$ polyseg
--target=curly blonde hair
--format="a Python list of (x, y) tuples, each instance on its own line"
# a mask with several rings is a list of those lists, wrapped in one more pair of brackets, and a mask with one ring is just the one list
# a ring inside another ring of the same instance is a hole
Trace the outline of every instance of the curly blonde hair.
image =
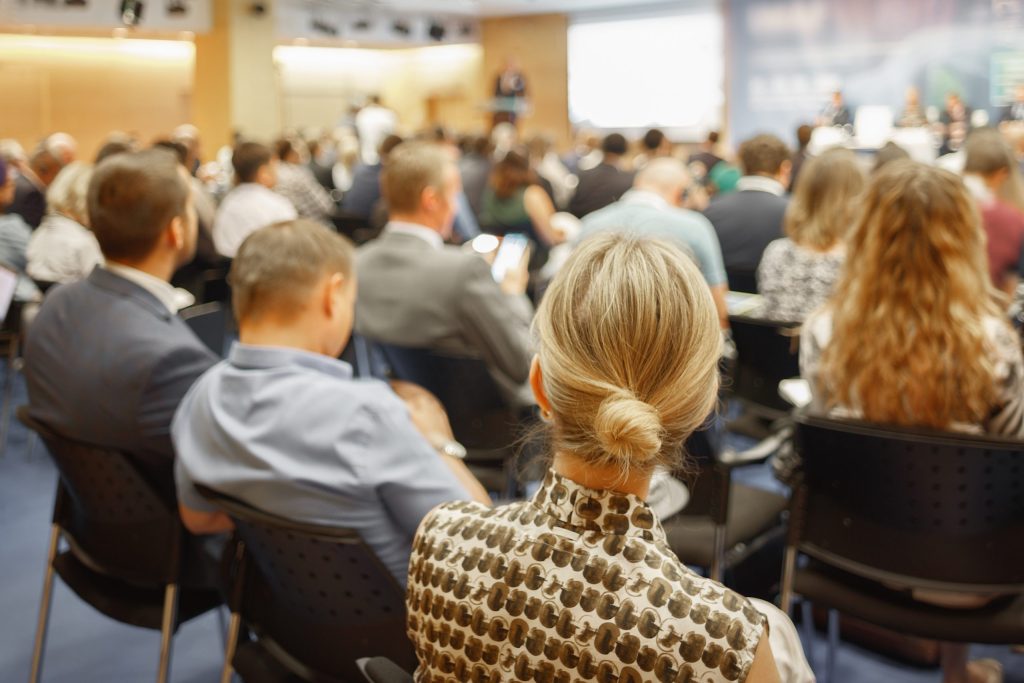
[(833, 404), (859, 407), (868, 421), (946, 429), (954, 422), (980, 423), (994, 404), (994, 370), (982, 321), (1001, 315), (986, 266), (985, 237), (976, 208), (959, 177), (952, 173), (911, 161), (897, 161), (885, 166), (872, 180), (863, 199), (865, 209), (849, 237), (846, 263), (830, 304), (833, 318), (832, 340), (823, 351), (820, 381)]

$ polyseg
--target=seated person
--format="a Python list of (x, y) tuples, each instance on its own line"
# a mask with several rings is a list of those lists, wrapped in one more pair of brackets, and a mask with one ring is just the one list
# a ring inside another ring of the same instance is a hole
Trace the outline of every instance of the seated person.
[(484, 191), (479, 221), (484, 230), (498, 234), (517, 232), (526, 234), (536, 243), (546, 248), (564, 241), (564, 236), (550, 225), (555, 211), (551, 198), (538, 183), (539, 179), (531, 168), (529, 159), (520, 152), (511, 151), (493, 167), (488, 186)]
[(318, 182), (309, 168), (302, 161), (300, 141), (288, 138), (281, 138), (275, 142), (274, 149), (277, 162), (277, 181), (274, 190), (292, 203), (300, 217), (312, 219), (330, 226), (335, 209), (335, 204), (329, 193)]
[(851, 228), (864, 182), (864, 176), (853, 153), (845, 149), (835, 148), (809, 160), (796, 185), (796, 191), (786, 210), (784, 224), (787, 237), (773, 241), (766, 247), (757, 272), (758, 291), (764, 298), (764, 305), (758, 312), (760, 316), (772, 320), (790, 322), (802, 322), (810, 312), (822, 305), (830, 296), (843, 264), (845, 249), (845, 237)]
[(383, 167), (387, 162), (390, 152), (402, 142), (402, 138), (396, 135), (388, 135), (381, 144), (378, 151), (378, 160), (371, 164), (361, 163), (354, 168), (351, 186), (346, 192), (343, 198), (341, 207), (343, 211), (354, 216), (368, 220), (372, 217), (375, 208), (381, 199), (381, 193), (380, 180)]
[[(864, 211), (848, 238), (845, 268), (830, 302), (809, 317), (802, 328), (800, 351), (801, 375), (808, 380), (812, 393), (811, 410), (885, 424), (1024, 437), (1024, 369), (1020, 341), (1001, 313), (986, 267), (985, 236), (969, 195), (957, 175), (912, 161), (892, 161), (874, 176), (863, 197)], [(946, 683), (1001, 680), (990, 676), (985, 662), (966, 663), (966, 645), (942, 645)], [(919, 600), (950, 606), (976, 606), (992, 599), (931, 591), (914, 593)]]
[(695, 260), (712, 292), (722, 327), (728, 327), (728, 313), (725, 300), (728, 286), (717, 236), (709, 221), (699, 213), (683, 208), (684, 194), (691, 183), (689, 175), (681, 161), (670, 158), (656, 158), (638, 172), (632, 189), (617, 202), (590, 214), (584, 220), (579, 240), (606, 231), (627, 231), (666, 239), (675, 243), (683, 249)]
[(488, 497), (461, 461), (441, 452), (453, 439), (442, 409), (406, 386), (413, 414), (383, 382), (353, 380), (351, 365), (337, 359), (349, 337), (353, 321), (356, 286), (352, 243), (315, 222), (300, 220), (270, 225), (255, 232), (243, 243), (231, 267), (230, 278), (240, 341), (233, 346), (229, 357), (201, 377), (182, 401), (173, 423), (174, 444), (179, 455), (176, 470), (181, 513), (185, 526), (196, 533), (212, 533), (230, 528), (230, 521), (194, 490), (194, 481), (285, 518), (354, 529), (404, 586), (412, 537), (424, 514), (441, 502), (472, 498), (488, 505)]
[[(547, 290), (534, 323), (539, 345), (531, 370), (531, 384), (551, 437), (552, 467), (533, 499), (491, 509), (469, 502), (447, 503), (427, 515), (415, 537), (407, 597), (408, 632), (419, 657), (418, 681), (444, 681), (453, 668), (465, 667), (478, 680), (568, 680), (572, 678), (627, 681), (669, 680), (762, 682), (780, 680), (768, 634), (796, 636), (787, 618), (771, 605), (749, 601), (688, 569), (669, 549), (662, 526), (646, 502), (652, 473), (658, 465), (677, 467), (683, 443), (705, 420), (717, 401), (719, 338), (716, 312), (697, 267), (673, 245), (643, 237), (601, 234), (581, 244)], [(463, 637), (450, 636), (452, 613), (474, 621)], [(793, 671), (786, 680), (813, 681), (798, 650)]]
[(9, 211), (16, 191), (16, 182), (12, 168), (0, 157), (0, 265), (16, 273), (17, 277), (13, 300), (22, 303), (38, 300), (40, 292), (26, 272), (27, 262), (27, 249), (31, 238), (32, 230), (20, 214)]
[(299, 217), (291, 201), (273, 191), (277, 181), (276, 164), (268, 147), (257, 142), (242, 142), (234, 148), (232, 159), (236, 186), (227, 193), (217, 211), (213, 227), (213, 240), (218, 253), (227, 258), (233, 258), (238, 248), (247, 236), (260, 227), (281, 221), (289, 220)]
[(95, 236), (88, 227), (87, 193), (93, 170), (91, 165), (81, 162), (72, 162), (61, 171), (47, 191), (48, 212), (38, 229), (33, 233), (28, 245), (27, 254), (28, 262), (27, 271), (30, 276), (39, 282), (62, 283), (76, 281), (87, 277), (94, 267), (103, 263), (103, 256)]
[(634, 173), (622, 169), (624, 158), (628, 150), (628, 144), (624, 136), (616, 132), (605, 137), (601, 144), (602, 157), (599, 163), (593, 167), (579, 172), (579, 182), (569, 205), (569, 212), (577, 217), (581, 218), (618, 200), (633, 185)]
[(450, 235), (460, 189), (459, 172), (453, 159), (437, 143), (411, 142), (392, 150), (382, 181), (391, 217), (381, 236), (360, 248), (358, 258), (360, 278), (356, 332), (381, 343), (427, 349), (483, 359), (513, 406), (531, 404), (527, 382), (532, 351), (529, 329), (534, 307), (524, 294), (526, 285), (525, 268), (512, 269), (501, 285), (494, 280), (490, 267), (480, 256), (443, 243)]
[(188, 389), (217, 359), (177, 314), (176, 294), (169, 281), (175, 270), (194, 256), (197, 229), (188, 174), (167, 150), (112, 155), (96, 167), (87, 193), (89, 222), (107, 262), (84, 279), (56, 288), (48, 294), (28, 332), (25, 347), (25, 371), (31, 416), (65, 437), (103, 447), (122, 450), (134, 457), (158, 489), (173, 497), (171, 417)]

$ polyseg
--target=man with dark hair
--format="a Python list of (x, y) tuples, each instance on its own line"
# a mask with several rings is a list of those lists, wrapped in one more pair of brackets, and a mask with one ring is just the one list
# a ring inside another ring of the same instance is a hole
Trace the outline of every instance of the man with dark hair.
[(165, 149), (114, 155), (96, 167), (88, 192), (88, 220), (107, 262), (81, 281), (61, 286), (48, 294), (28, 333), (25, 348), (25, 367), (31, 415), (58, 433), (78, 441), (121, 450), (134, 457), (160, 491), (173, 497), (171, 419), (177, 405), (196, 378), (217, 360), (176, 314), (179, 302), (169, 280), (177, 268), (192, 258), (196, 243), (196, 221), (188, 174)]
[(487, 186), (493, 164), (490, 157), (491, 147), (489, 137), (478, 135), (472, 137), (466, 145), (460, 158), (458, 164), (464, 191), (474, 215), (479, 217), (482, 211), (483, 194)]
[(737, 183), (737, 191), (722, 196), (711, 202), (704, 214), (716, 229), (731, 289), (738, 291), (756, 291), (755, 274), (763, 252), (769, 242), (782, 237), (782, 222), (789, 201), (785, 195), (791, 172), (790, 152), (786, 145), (774, 135), (762, 134), (745, 141), (740, 147), (739, 155), (744, 174)]
[(569, 212), (580, 218), (617, 201), (633, 184), (634, 174), (621, 169), (622, 160), (628, 149), (627, 141), (621, 134), (613, 133), (605, 137), (601, 144), (602, 160), (597, 166), (579, 173), (579, 182), (574, 195), (569, 205)]
[(273, 191), (277, 181), (277, 166), (268, 147), (257, 142), (241, 142), (234, 149), (232, 159), (236, 186), (226, 195), (217, 212), (213, 228), (214, 243), (219, 253), (228, 258), (233, 258), (239, 246), (249, 234), (266, 225), (297, 218), (298, 214), (291, 201)]
[(694, 173), (698, 174), (700, 179), (704, 179), (710, 174), (717, 164), (724, 160), (717, 153), (717, 145), (720, 139), (719, 132), (713, 130), (708, 133), (706, 138), (700, 145), (698, 151), (690, 155), (688, 162), (690, 165), (698, 163), (703, 167), (699, 170), (694, 170)]
[(7, 213), (20, 215), (33, 230), (39, 226), (46, 211), (46, 190), (63, 167), (62, 163), (44, 141), (31, 156), (26, 166), (23, 162), (18, 168), (20, 172), (15, 181), (15, 194), (13, 200), (7, 209)]
[(643, 152), (649, 159), (671, 155), (672, 149), (672, 143), (665, 134), (664, 132), (656, 128), (652, 128), (646, 132), (641, 141)]
[(459, 499), (489, 502), (484, 491), (462, 462), (444, 452), (457, 447), (442, 408), (423, 391), (404, 384), (396, 389), (408, 402), (406, 406), (384, 383), (353, 379), (351, 366), (337, 359), (351, 332), (356, 291), (354, 248), (348, 240), (321, 225), (303, 219), (262, 227), (245, 240), (232, 264), (230, 277), (240, 338), (227, 359), (202, 376), (183, 400), (172, 425), (178, 456), (176, 475), (183, 521), (193, 532), (225, 531), (231, 523), (195, 491), (195, 481), (289, 519), (355, 529), (402, 585), (405, 581), (412, 539), (420, 521), (436, 504)]

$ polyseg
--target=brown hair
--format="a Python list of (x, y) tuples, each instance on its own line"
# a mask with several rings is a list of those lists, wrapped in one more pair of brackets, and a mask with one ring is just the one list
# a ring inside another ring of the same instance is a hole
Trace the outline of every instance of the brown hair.
[(791, 158), (790, 151), (783, 141), (774, 135), (768, 134), (759, 134), (743, 142), (737, 152), (745, 175), (757, 175), (761, 174), (772, 175), (778, 174), (783, 163)]
[(987, 268), (985, 240), (976, 208), (959, 178), (952, 173), (911, 161), (895, 161), (885, 166), (871, 181), (862, 200), (865, 208), (849, 237), (846, 264), (830, 303), (833, 321), (832, 339), (822, 354), (821, 388), (833, 404), (859, 407), (868, 421), (948, 429), (952, 422), (979, 423), (988, 413), (994, 401), (993, 372), (983, 320), (1000, 316)]
[(490, 184), (496, 197), (503, 199), (509, 198), (518, 190), (536, 182), (536, 178), (525, 155), (513, 150), (508, 152), (503, 159), (495, 164), (490, 176)]
[(444, 181), (444, 171), (446, 166), (453, 163), (441, 146), (433, 142), (413, 141), (397, 145), (390, 153), (381, 174), (381, 184), (382, 194), (392, 212), (411, 213), (419, 210), (423, 192), (428, 186), (442, 191)]
[(106, 258), (132, 260), (144, 258), (153, 250), (160, 236), (173, 219), (186, 216), (191, 189), (174, 154), (164, 149), (153, 149), (139, 152), (115, 154), (96, 166), (88, 190), (88, 207), (89, 223)]
[(351, 277), (354, 265), (354, 247), (351, 241), (314, 221), (298, 219), (269, 225), (255, 231), (243, 241), (231, 266), (229, 280), (232, 290), (232, 303), (237, 319), (242, 320), (270, 309), (282, 314), (301, 307), (310, 289), (326, 274), (341, 273), (347, 278)]
[(851, 227), (857, 205), (857, 198), (864, 186), (864, 177), (853, 153), (848, 150), (836, 148), (808, 160), (798, 178), (793, 197), (786, 210), (784, 222), (785, 232), (795, 243), (824, 251), (842, 240)]
[(555, 277), (540, 304), (534, 323), (544, 391), (552, 406), (552, 436), (555, 452), (568, 452), (594, 465), (616, 465), (626, 475), (631, 469), (649, 473), (657, 464), (678, 465), (683, 442), (711, 414), (717, 397), (720, 338), (717, 317), (707, 285), (691, 259), (667, 242), (637, 236), (606, 233), (585, 240)]
[(1008, 174), (1007, 180), (999, 190), (999, 198), (1024, 212), (1024, 188), (1022, 184), (1020, 169), (1013, 150), (1000, 132), (992, 128), (981, 128), (972, 132), (964, 143), (965, 159), (964, 174), (977, 174), (986, 177), (1005, 169)]
[(237, 183), (250, 183), (255, 181), (260, 168), (271, 162), (272, 154), (270, 149), (265, 145), (255, 142), (242, 142), (235, 147), (232, 156), (232, 165)]

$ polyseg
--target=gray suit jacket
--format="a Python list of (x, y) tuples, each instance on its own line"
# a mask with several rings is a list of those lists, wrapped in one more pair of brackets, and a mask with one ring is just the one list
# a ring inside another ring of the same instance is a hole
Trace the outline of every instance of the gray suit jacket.
[(87, 279), (58, 287), (48, 294), (28, 331), (24, 354), (31, 415), (66, 437), (99, 446), (123, 450), (135, 455), (156, 486), (165, 491), (173, 491), (172, 463), (173, 449), (170, 437), (170, 422), (180, 401), (197, 377), (219, 360), (198, 339), (181, 318), (172, 314), (150, 293), (135, 284), (98, 266)]
[(526, 297), (505, 295), (492, 277), (488, 264), (478, 256), (448, 245), (439, 251), (419, 237), (386, 231), (379, 238), (359, 249), (357, 260), (358, 291), (356, 330), (365, 336), (384, 343), (429, 349), (483, 359), (508, 396), (518, 404), (526, 403), (528, 393), (525, 388), (533, 352), (529, 329), (534, 309)]

